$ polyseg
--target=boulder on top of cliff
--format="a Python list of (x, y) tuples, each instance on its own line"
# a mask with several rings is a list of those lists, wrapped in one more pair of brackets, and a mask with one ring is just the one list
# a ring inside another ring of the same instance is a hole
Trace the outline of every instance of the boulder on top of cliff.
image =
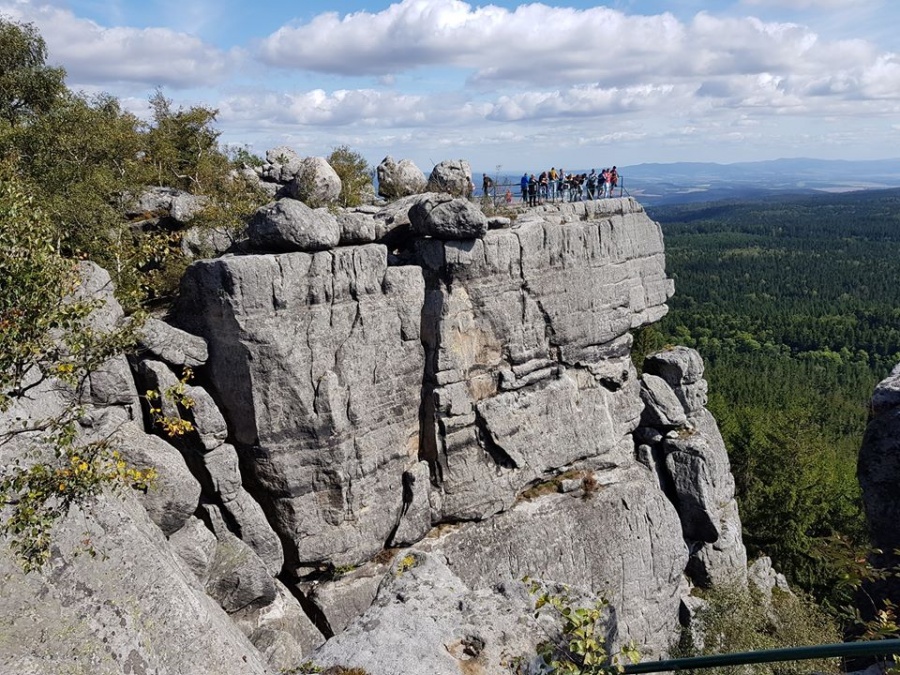
[(427, 182), (423, 172), (418, 168), (412, 160), (404, 159), (397, 162), (390, 156), (386, 156), (376, 169), (379, 188), (378, 195), (390, 200), (424, 192)]
[(133, 219), (144, 218), (169, 218), (180, 224), (188, 224), (208, 203), (208, 198), (201, 195), (194, 195), (175, 188), (154, 186), (146, 188), (126, 211), (126, 217)]
[(647, 356), (644, 362), (643, 371), (660, 377), (673, 387), (696, 382), (703, 377), (704, 365), (702, 358), (696, 350), (681, 346), (676, 347), (655, 353)]
[(324, 250), (336, 247), (340, 241), (341, 231), (336, 218), (324, 208), (313, 209), (297, 199), (283, 198), (259, 208), (251, 220), (248, 229), (251, 246), (256, 250), (279, 252)]
[(454, 196), (468, 196), (470, 192), (471, 178), (471, 168), (469, 162), (462, 160), (445, 160), (436, 165), (433, 169), (427, 183), (426, 190), (430, 192), (448, 193)]
[(448, 194), (432, 194), (424, 196), (413, 204), (409, 211), (410, 224), (414, 233), (423, 236), (429, 236), (437, 239), (450, 240), (480, 239), (488, 232), (488, 220), (482, 211), (474, 204), (466, 199), (454, 198)]
[(264, 180), (276, 183), (285, 184), (291, 181), (301, 169), (302, 158), (293, 149), (287, 146), (280, 146), (266, 151), (266, 163), (261, 169), (261, 176)]
[(319, 206), (337, 201), (340, 195), (342, 187), (341, 179), (324, 157), (308, 157), (301, 160), (299, 168), (292, 179), (286, 187), (287, 195), (315, 206)]

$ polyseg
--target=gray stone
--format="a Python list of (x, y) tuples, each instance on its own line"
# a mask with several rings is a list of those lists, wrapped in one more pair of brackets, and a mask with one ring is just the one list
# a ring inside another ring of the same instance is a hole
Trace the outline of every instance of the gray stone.
[(204, 364), (208, 357), (207, 343), (201, 338), (178, 329), (167, 323), (149, 316), (141, 327), (138, 333), (138, 346), (141, 351), (159, 359), (176, 368), (190, 367), (195, 368)]
[(482, 238), (488, 230), (487, 218), (476, 205), (463, 198), (452, 199), (449, 195), (429, 195), (422, 198), (411, 207), (409, 216), (413, 232), (422, 236), (429, 236), (437, 239), (452, 240)]
[(457, 197), (470, 197), (471, 171), (470, 163), (464, 160), (445, 160), (435, 166), (428, 180), (426, 188), (427, 192), (448, 193)]
[(223, 513), (227, 515), (236, 535), (244, 542), (249, 545), (265, 564), (271, 575), (275, 576), (281, 572), (284, 561), (284, 553), (281, 541), (268, 522), (260, 504), (248, 493), (244, 489), (239, 489), (233, 498), (223, 502), (219, 507)]
[(641, 378), (641, 398), (645, 405), (642, 415), (642, 424), (653, 427), (683, 427), (687, 421), (684, 408), (669, 385), (661, 378), (645, 372)]
[(297, 199), (283, 198), (259, 208), (252, 218), (248, 227), (248, 232), (251, 246), (257, 250), (281, 252), (300, 251), (317, 251), (336, 247), (340, 240), (341, 231), (335, 217), (324, 208), (313, 209)]
[(209, 575), (216, 549), (217, 543), (216, 537), (198, 517), (192, 517), (178, 531), (169, 536), (169, 544), (172, 549), (186, 566), (190, 569), (201, 584), (205, 585), (209, 579)]
[(183, 231), (181, 239), (181, 250), (183, 255), (188, 258), (203, 258), (218, 257), (236, 248), (238, 244), (246, 241), (247, 235), (246, 230), (235, 231), (226, 227), (205, 227), (193, 226)]
[(212, 450), (218, 447), (225, 441), (228, 431), (224, 418), (209, 393), (202, 387), (187, 384), (183, 387), (185, 395), (192, 403), (186, 415), (190, 420), (205, 450)]
[(872, 416), (876, 416), (888, 411), (893, 408), (900, 406), (900, 364), (892, 370), (890, 375), (880, 382), (877, 385), (872, 396), (870, 406)]
[(635, 468), (606, 475), (605, 483), (584, 499), (579, 493), (566, 494), (554, 493), (517, 504), (514, 508), (485, 521), (465, 524), (436, 538), (423, 540), (416, 547), (444, 554), (452, 571), (465, 583), (475, 589), (494, 579), (520, 579), (527, 574), (567, 584), (610, 600), (619, 622), (612, 641), (616, 644), (632, 639), (656, 653), (666, 652), (677, 629), (677, 619), (682, 589), (682, 574), (689, 554), (679, 532), (678, 515), (645, 468)]
[(605, 219), (553, 225), (537, 216), (510, 230), (491, 230), (482, 239), (467, 242), (422, 240), (416, 244), (417, 258), (424, 269), (427, 287), (422, 322), (427, 353), (421, 458), (428, 460), (441, 489), (442, 519), (483, 518), (511, 506), (522, 489), (577, 461), (593, 456), (612, 466), (633, 462), (633, 450), (622, 445), (638, 425), (641, 408), (639, 384), (629, 357), (629, 329), (662, 314), (672, 286), (664, 276), (661, 231), (632, 200), (624, 200), (618, 207), (623, 213)]
[(254, 493), (268, 512), (273, 526), (287, 546), (286, 555), (291, 565), (346, 564), (362, 562), (382, 549), (402, 508), (402, 474), (417, 463), (420, 395), (424, 356), (418, 328), (424, 288), (420, 270), (412, 267), (388, 267), (385, 247), (372, 244), (317, 253), (234, 257), (193, 263), (182, 282), (181, 301), (175, 311), (180, 325), (210, 341), (209, 379), (215, 398), (220, 402), (236, 447), (246, 461), (241, 467), (254, 483)]
[(391, 156), (386, 156), (376, 168), (378, 183), (378, 194), (387, 199), (392, 200), (424, 192), (427, 182), (423, 172), (418, 168), (412, 160), (403, 159), (396, 163)]
[(138, 497), (152, 519), (167, 536), (182, 528), (195, 511), (199, 502), (201, 489), (199, 482), (192, 476), (180, 452), (158, 436), (147, 434), (134, 423), (119, 415), (109, 415), (95, 435), (102, 438), (108, 438), (129, 465), (139, 469), (153, 468), (157, 475), (147, 490)]
[(273, 672), (280, 673), (289, 672), (305, 661), (310, 653), (325, 642), (325, 638), (315, 627), (298, 602), (280, 582), (275, 580), (276, 597), (272, 602), (262, 608), (248, 608), (232, 615), (232, 619), (262, 655)]
[(409, 212), (412, 206), (423, 198), (429, 196), (428, 194), (418, 194), (399, 199), (384, 206), (374, 214), (376, 240), (381, 241), (401, 233), (410, 231), (410, 225)]
[(784, 575), (776, 572), (773, 568), (771, 558), (764, 556), (755, 560), (748, 568), (748, 581), (760, 591), (762, 592), (764, 598), (771, 599), (772, 593), (776, 588), (783, 592), (790, 592), (790, 588)]
[(323, 667), (336, 666), (361, 669), (370, 675), (392, 675), (398, 673), (428, 673), (432, 675), (458, 675), (462, 673), (498, 673), (512, 671), (531, 674), (541, 672), (536, 655), (537, 644), (558, 633), (558, 623), (544, 611), (538, 619), (533, 616), (533, 601), (521, 582), (505, 582), (489, 590), (471, 590), (436, 556), (415, 553), (398, 557), (392, 570), (383, 582), (373, 606), (342, 633), (329, 641), (312, 655), (313, 662)]
[(264, 563), (247, 544), (229, 531), (225, 524), (220, 512), (213, 505), (203, 505), (204, 510), (211, 523), (217, 542), (210, 566), (205, 587), (208, 594), (217, 601), (224, 610), (230, 614), (242, 610), (264, 607), (273, 602), (277, 595), (273, 579)]
[(136, 201), (128, 210), (126, 214), (129, 218), (167, 216), (181, 224), (185, 224), (191, 221), (208, 203), (208, 198), (201, 195), (193, 195), (187, 192), (173, 188), (156, 186), (146, 188)]
[(326, 621), (331, 632), (336, 635), (344, 631), (351, 622), (361, 615), (371, 606), (379, 587), (388, 569), (388, 565), (378, 562), (370, 562), (342, 575), (336, 580), (304, 584), (302, 588), (308, 600), (317, 607)]
[(389, 546), (408, 546), (422, 539), (431, 528), (431, 510), (429, 496), (431, 487), (430, 480), (430, 472), (427, 462), (418, 462), (415, 466), (404, 473), (401, 478), (403, 493), (402, 507), (398, 515), (397, 525), (388, 542)]
[(374, 217), (370, 214), (363, 213), (356, 211), (342, 211), (337, 215), (337, 219), (340, 230), (340, 245), (345, 246), (349, 245), (370, 243), (376, 241), (376, 223)]
[(295, 173), (293, 178), (287, 186), (287, 192), (289, 196), (307, 203), (313, 206), (322, 206), (336, 201), (340, 195), (342, 186), (339, 176), (323, 157), (308, 157), (301, 160), (299, 169)]
[[(44, 573), (25, 575), (11, 557), (5, 541), (0, 546), (0, 577), (4, 578), (3, 601), (0, 605), (0, 632), (4, 636), (0, 653), (0, 672), (35, 675), (89, 672), (93, 675), (119, 675), (123, 673), (154, 673), (158, 675), (182, 675), (186, 673), (215, 673), (219, 675), (265, 675), (268, 671), (255, 649), (172, 553), (163, 535), (129, 493), (122, 500), (100, 495), (87, 513), (76, 506), (54, 531), (54, 555)], [(96, 556), (86, 555), (84, 541), (94, 548)]]
[(204, 453), (201, 459), (208, 475), (210, 493), (218, 498), (223, 502), (228, 502), (236, 498), (242, 486), (238, 455), (233, 445), (222, 443), (214, 449)]
[(123, 406), (132, 410), (134, 415), (138, 415), (139, 405), (138, 395), (127, 358), (120, 354), (110, 358), (88, 374), (85, 382), (86, 392), (82, 399), (88, 401), (95, 406)]
[(675, 387), (696, 382), (702, 378), (704, 370), (704, 365), (699, 353), (692, 349), (685, 347), (678, 346), (671, 349), (656, 353), (647, 357), (643, 366), (643, 371), (660, 377), (666, 381), (670, 386)]

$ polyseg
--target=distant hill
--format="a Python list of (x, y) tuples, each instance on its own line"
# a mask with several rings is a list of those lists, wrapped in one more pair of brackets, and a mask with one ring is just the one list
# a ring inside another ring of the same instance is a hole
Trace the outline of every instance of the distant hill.
[(815, 194), (900, 187), (900, 159), (864, 161), (826, 160), (797, 158), (727, 164), (684, 162), (664, 164), (652, 163), (621, 167), (620, 171), (626, 191), (646, 205), (654, 205), (712, 201), (724, 199), (749, 199), (782, 194)]

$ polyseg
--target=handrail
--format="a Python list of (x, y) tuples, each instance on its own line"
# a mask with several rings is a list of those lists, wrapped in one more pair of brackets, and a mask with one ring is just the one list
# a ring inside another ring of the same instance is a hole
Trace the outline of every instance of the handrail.
[(830, 644), (802, 647), (793, 647), (674, 659), (624, 665), (625, 675), (694, 669), (783, 661), (804, 660), (835, 657), (858, 657), (896, 654), (900, 653), (900, 639), (868, 641)]

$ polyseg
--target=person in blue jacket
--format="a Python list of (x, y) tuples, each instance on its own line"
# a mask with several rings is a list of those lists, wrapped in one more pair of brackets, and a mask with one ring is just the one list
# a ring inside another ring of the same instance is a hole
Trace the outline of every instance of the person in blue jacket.
[(520, 185), (522, 198), (523, 202), (527, 202), (528, 196), (528, 189), (529, 177), (527, 172), (523, 174), (523, 175), (520, 181)]

